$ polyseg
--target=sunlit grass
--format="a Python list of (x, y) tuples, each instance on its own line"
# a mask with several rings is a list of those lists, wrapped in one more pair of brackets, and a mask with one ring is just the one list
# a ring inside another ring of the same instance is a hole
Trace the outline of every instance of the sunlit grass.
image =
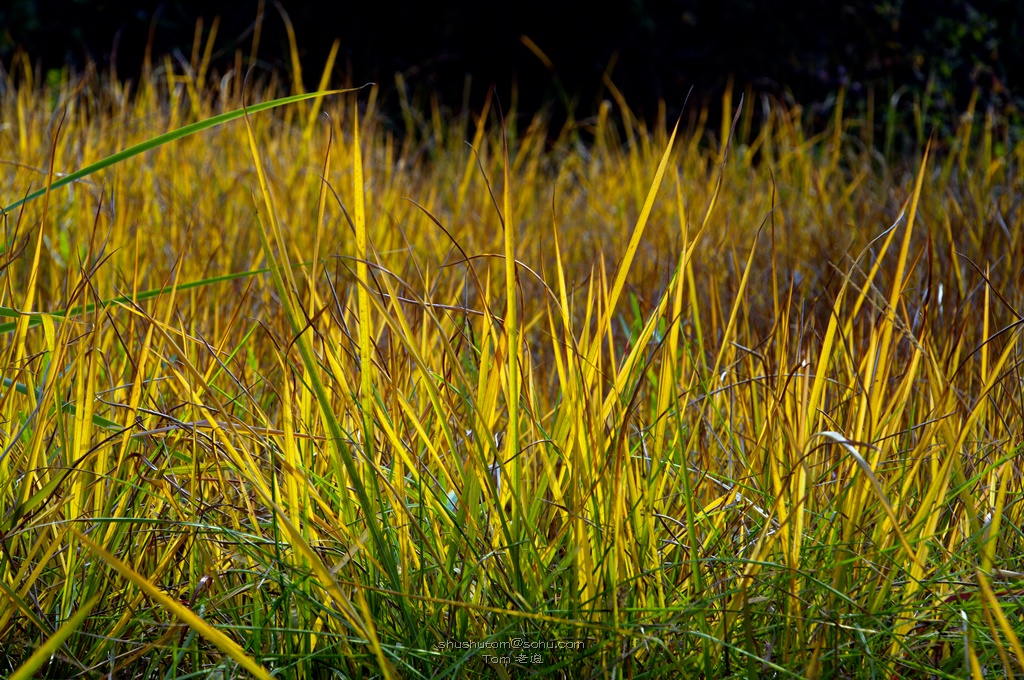
[[(650, 676), (955, 677), (1019, 673), (1024, 620), (1020, 333), (1024, 150), (994, 118), (967, 111), (956, 136), (891, 165), (870, 152), (871, 130), (842, 115), (842, 96), (826, 130), (810, 134), (797, 107), (727, 97), (721, 122), (697, 107), (687, 119), (644, 125), (616, 92), (599, 116), (554, 130), (489, 103), (472, 115), (448, 111), (432, 100), (405, 102), (402, 128), (378, 114), (378, 88), (259, 108), (281, 93), (276, 81), (217, 79), (167, 63), (136, 86), (87, 75), (47, 89), (16, 63), (0, 95), (0, 204), (5, 205), (0, 279), (0, 673), (129, 677), (281, 676), (374, 677)], [(159, 136), (240, 108), (249, 113), (165, 143)], [(509, 650), (516, 638), (545, 647)], [(142, 153), (104, 160), (141, 143)], [(767, 111), (756, 130), (749, 112)]]

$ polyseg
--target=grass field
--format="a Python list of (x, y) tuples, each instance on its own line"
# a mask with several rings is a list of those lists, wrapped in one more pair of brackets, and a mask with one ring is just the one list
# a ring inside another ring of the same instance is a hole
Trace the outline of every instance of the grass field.
[[(726, 95), (721, 121), (691, 103), (681, 122), (640, 123), (613, 89), (600, 116), (554, 129), (489, 103), (470, 115), (402, 97), (403, 121), (382, 118), (376, 87), (270, 106), (211, 125), (243, 104), (241, 79), (213, 77), (200, 59), (189, 70), (167, 62), (133, 87), (104, 77), (39, 77), (15, 63), (0, 94), (0, 204), (5, 205), (0, 263), (0, 676), (61, 678), (310, 677), (334, 678), (1011, 677), (1024, 672), (1024, 544), (1022, 287), (1024, 150), (994, 116), (969, 108), (952, 139), (936, 139), (898, 163), (875, 153), (872, 122), (844, 118), (841, 93), (813, 136), (799, 107)], [(288, 78), (256, 79), (243, 101), (250, 106), (288, 93)]]

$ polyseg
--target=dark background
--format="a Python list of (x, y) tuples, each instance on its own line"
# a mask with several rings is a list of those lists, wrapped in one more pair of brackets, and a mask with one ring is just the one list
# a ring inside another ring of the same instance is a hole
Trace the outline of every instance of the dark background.
[[(451, 107), (461, 106), (466, 73), (473, 73), (473, 101), (479, 103), (489, 85), (496, 85), (499, 96), (510, 97), (511, 84), (518, 81), (519, 111), (529, 113), (549, 102), (564, 114), (569, 101), (577, 118), (592, 114), (606, 93), (601, 77), (613, 61), (612, 79), (640, 115), (652, 116), (659, 98), (665, 99), (670, 113), (678, 112), (692, 85), (698, 100), (716, 101), (731, 73), (737, 86), (807, 105), (820, 102), (846, 84), (850, 106), (863, 108), (872, 89), (876, 108), (885, 108), (894, 94), (926, 97), (931, 124), (942, 124), (963, 110), (974, 87), (980, 88), (982, 109), (992, 106), (1017, 121), (1016, 95), (1024, 75), (1024, 3), (1016, 0), (866, 0), (797, 2), (792, 0), (625, 0), (621, 2), (456, 0), (444, 3), (360, 0), (356, 2), (283, 3), (295, 27), (307, 88), (315, 87), (334, 37), (343, 40), (336, 71), (358, 84), (372, 80), (393, 91), (395, 71), (403, 72), (411, 92), (434, 92)], [(120, 78), (137, 76), (147, 40), (152, 35), (154, 56), (179, 51), (186, 61), (191, 54), (197, 17), (205, 17), (204, 34), (219, 15), (215, 63), (223, 73), (233, 62), (236, 48), (248, 57), (258, 2), (171, 0), (155, 3), (102, 0), (9, 0), (0, 6), (0, 62), (7, 66), (16, 50), (22, 49), (44, 70), (70, 64), (80, 69), (90, 60), (105, 68), (113, 57)], [(274, 2), (266, 3), (259, 55), (263, 67), (289, 69), (285, 24)], [(527, 34), (553, 61), (553, 73), (520, 41)]]

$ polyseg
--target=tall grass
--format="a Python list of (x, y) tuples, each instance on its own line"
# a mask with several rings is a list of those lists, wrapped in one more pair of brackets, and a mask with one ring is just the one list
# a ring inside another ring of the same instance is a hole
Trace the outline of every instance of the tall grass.
[[(515, 677), (725, 677), (957, 677), (1020, 673), (1024, 632), (1021, 431), (1024, 421), (1020, 332), (1024, 149), (992, 117), (966, 111), (957, 134), (903, 163), (886, 164), (870, 151), (871, 130), (843, 115), (841, 96), (829, 128), (811, 135), (797, 107), (727, 98), (721, 122), (698, 108), (676, 128), (662, 117), (652, 128), (633, 116), (617, 91), (598, 117), (555, 129), (488, 104), (473, 114), (446, 111), (435, 101), (403, 101), (403, 129), (378, 114), (378, 89), (257, 108), (280, 91), (275, 75), (244, 92), (237, 77), (206, 82), (206, 68), (178, 71), (168, 62), (136, 86), (87, 74), (44, 86), (17, 64), (0, 92), (0, 203), (6, 205), (0, 275), (0, 629), (0, 673), (134, 677)], [(252, 109), (207, 130), (152, 142), (163, 134), (243, 107)], [(57, 186), (63, 176), (96, 163), (102, 166)], [(758, 130), (749, 123), (755, 104), (766, 113)], [(144, 151), (103, 161), (139, 143)]]

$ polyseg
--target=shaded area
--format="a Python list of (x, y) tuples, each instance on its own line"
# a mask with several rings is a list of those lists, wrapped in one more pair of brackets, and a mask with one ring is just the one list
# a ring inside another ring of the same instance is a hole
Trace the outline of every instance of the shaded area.
[[(973, 89), (980, 88), (983, 108), (990, 105), (1016, 116), (1012, 97), (1024, 72), (1024, 49), (1015, 37), (1024, 27), (1024, 4), (1007, 0), (968, 2), (961, 0), (853, 0), (846, 3), (738, 0), (633, 0), (606, 7), (575, 0), (560, 2), (525, 0), (512, 5), (464, 0), (438, 4), (404, 1), (383, 3), (284, 4), (296, 30), (307, 88), (314, 86), (336, 36), (343, 46), (336, 70), (350, 75), (354, 82), (373, 80), (392, 87), (394, 72), (403, 72), (411, 90), (434, 92), (454, 107), (462, 101), (466, 74), (473, 73), (475, 102), (492, 83), (505, 94), (518, 82), (518, 110), (530, 112), (551, 101), (575, 100), (577, 116), (591, 115), (607, 92), (601, 80), (606, 71), (641, 115), (653, 115), (658, 99), (666, 99), (670, 113), (678, 110), (692, 85), (699, 95), (716, 96), (731, 73), (738, 84), (804, 103), (819, 102), (842, 85), (849, 87), (849, 101), (864, 103), (871, 89), (879, 106), (910, 88), (926, 100), (938, 123), (964, 108)], [(90, 58), (102, 65), (113, 63), (122, 77), (136, 76), (150, 35), (155, 54), (180, 54), (186, 61), (193, 48), (197, 17), (205, 17), (203, 30), (206, 35), (215, 16), (220, 16), (214, 61), (226, 70), (238, 48), (248, 57), (258, 3), (183, 0), (155, 3), (91, 0), (14, 0), (0, 10), (0, 56), (6, 64), (19, 45), (45, 68), (85, 64)], [(288, 45), (284, 23), (274, 3), (267, 3), (259, 56), (265, 66), (289, 68)], [(553, 72), (520, 39), (527, 35), (551, 60)]]

